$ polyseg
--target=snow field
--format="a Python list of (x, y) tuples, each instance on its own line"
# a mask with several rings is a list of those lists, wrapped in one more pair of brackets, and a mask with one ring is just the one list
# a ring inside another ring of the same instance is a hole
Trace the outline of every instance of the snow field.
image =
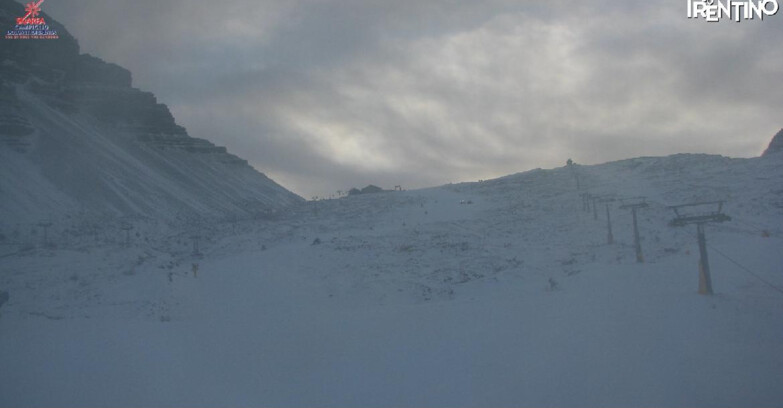
[[(783, 295), (768, 285), (783, 287), (781, 166), (768, 160), (739, 161), (708, 156), (675, 156), (668, 158), (644, 158), (583, 168), (583, 182), (597, 192), (647, 196), (651, 207), (638, 213), (646, 264), (637, 264), (632, 243), (630, 212), (611, 207), (615, 243), (607, 246), (605, 213), (584, 212), (568, 169), (540, 170), (488, 181), (311, 203), (276, 219), (202, 225), (204, 257), (189, 256), (187, 231), (153, 236), (154, 248), (136, 241), (129, 249), (116, 244), (91, 247), (84, 252), (63, 249), (39, 250), (0, 258), (0, 285), (11, 293), (11, 300), (0, 312), (0, 406), (240, 406), (770, 406), (783, 401), (783, 311)], [(669, 228), (669, 205), (687, 202), (700, 194), (726, 199), (733, 222), (706, 227), (715, 296), (698, 296), (696, 228)]]

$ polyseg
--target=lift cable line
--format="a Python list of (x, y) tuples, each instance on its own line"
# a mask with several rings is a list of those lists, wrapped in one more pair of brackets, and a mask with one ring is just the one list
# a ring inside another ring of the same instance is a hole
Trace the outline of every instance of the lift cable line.
[(762, 234), (762, 236), (769, 237), (779, 237), (779, 234), (774, 234), (768, 229), (742, 219), (737, 219), (736, 217), (731, 221), (735, 221), (753, 229), (757, 232)]
[[(723, 252), (717, 248), (707, 243), (708, 248), (716, 252), (727, 260), (735, 265), (739, 268), (753, 277), (757, 279), (771, 288), (783, 294), (783, 288), (781, 288), (764, 279), (758, 274), (754, 272), (748, 267), (744, 266), (734, 259), (730, 257)], [(735, 222), (735, 219), (731, 220)]]
[(783, 289), (775, 285), (764, 279), (754, 272), (749, 268), (744, 266), (727, 255), (713, 246), (712, 245), (708, 245), (709, 248), (723, 257), (738, 267), (765, 284), (771, 288), (783, 294)]
[[(700, 253), (699, 268), (699, 294), (709, 295), (713, 294), (704, 228), (704, 224), (730, 221), (731, 217), (723, 213), (723, 201), (712, 201), (708, 202), (698, 202), (668, 207), (672, 209), (676, 216), (669, 224), (670, 226), (681, 227), (692, 224), (696, 224), (697, 228), (697, 236)], [(705, 208), (713, 208), (710, 210), (705, 210)]]

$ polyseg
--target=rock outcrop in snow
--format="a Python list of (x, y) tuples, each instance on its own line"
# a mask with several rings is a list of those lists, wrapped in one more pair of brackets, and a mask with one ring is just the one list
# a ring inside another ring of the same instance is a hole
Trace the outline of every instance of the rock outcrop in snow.
[[(141, 215), (164, 218), (177, 214), (205, 216), (240, 215), (279, 209), (303, 200), (254, 169), (245, 161), (206, 140), (190, 137), (184, 128), (178, 125), (167, 107), (157, 101), (154, 95), (132, 87), (131, 73), (123, 68), (79, 52), (79, 44), (60, 24), (44, 14), (45, 21), (60, 35), (58, 40), (3, 40), (0, 49), (0, 173), (0, 211), (6, 220), (37, 220), (86, 211), (118, 216)], [(0, 27), (12, 29), (16, 17), (24, 15), (23, 6), (11, 0), (0, 0)]]
[(783, 152), (783, 129), (782, 129), (774, 136), (769, 145), (762, 155), (762, 156), (766, 156), (770, 154)]

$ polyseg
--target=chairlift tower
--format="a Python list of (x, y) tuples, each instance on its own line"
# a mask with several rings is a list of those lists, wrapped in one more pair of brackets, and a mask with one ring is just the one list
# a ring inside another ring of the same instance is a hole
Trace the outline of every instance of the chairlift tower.
[(621, 205), (619, 209), (630, 209), (632, 213), (633, 220), (633, 224), (634, 242), (636, 254), (637, 262), (639, 263), (643, 263), (644, 259), (641, 246), (637, 220), (637, 210), (642, 208), (646, 208), (649, 206), (645, 201), (644, 197), (637, 197), (639, 198), (627, 199), (635, 201), (630, 203)]
[(614, 241), (613, 236), (611, 218), (610, 214), (609, 203), (616, 201), (615, 198), (604, 196), (606, 197), (599, 197), (597, 201), (601, 203), (605, 204), (607, 223), (607, 244), (613, 244)]
[[(731, 217), (723, 213), (723, 201), (711, 201), (709, 202), (699, 202), (668, 207), (674, 211), (676, 217), (668, 225), (673, 226), (680, 227), (692, 224), (696, 224), (697, 228), (697, 236), (700, 254), (699, 267), (699, 294), (708, 295), (713, 295), (713, 292), (706, 243), (706, 239), (704, 229), (704, 224), (730, 221)], [(687, 211), (695, 208), (700, 210), (692, 213)], [(711, 206), (713, 210), (705, 210)]]

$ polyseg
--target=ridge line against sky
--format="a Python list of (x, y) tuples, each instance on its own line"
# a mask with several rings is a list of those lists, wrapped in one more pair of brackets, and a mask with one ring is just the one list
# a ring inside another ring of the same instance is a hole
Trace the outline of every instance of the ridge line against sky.
[(585, 165), (632, 157), (691, 152), (743, 157), (758, 156), (783, 124), (783, 46), (783, 13), (752, 21), (711, 23), (686, 17), (686, 0), (611, 2), (522, 1), (424, 1), (240, 0), (228, 3), (200, 0), (101, 2), (94, 0), (49, 0), (43, 6), (44, 12), (61, 22), (79, 40), (82, 50), (130, 69), (136, 87), (155, 93), (193, 137), (205, 138), (224, 146), (282, 185), (307, 198), (371, 184), (412, 188), (496, 177), (538, 167), (561, 167), (569, 157)]

